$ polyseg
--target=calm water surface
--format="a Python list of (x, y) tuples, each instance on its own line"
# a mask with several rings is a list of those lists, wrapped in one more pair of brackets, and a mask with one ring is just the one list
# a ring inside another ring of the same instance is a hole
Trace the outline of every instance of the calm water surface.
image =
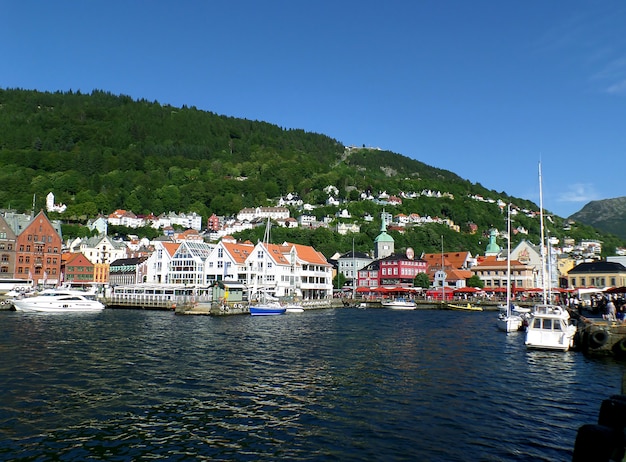
[(494, 312), (408, 311), (341, 309), (271, 317), (238, 316), (222, 318), (179, 316), (163, 312), (107, 310), (101, 313), (50, 315), (0, 311), (0, 460), (277, 460), (569, 461), (579, 425), (595, 422), (602, 399), (620, 392), (623, 363), (586, 358), (580, 353), (526, 351), (523, 334), (505, 334), (496, 330)]

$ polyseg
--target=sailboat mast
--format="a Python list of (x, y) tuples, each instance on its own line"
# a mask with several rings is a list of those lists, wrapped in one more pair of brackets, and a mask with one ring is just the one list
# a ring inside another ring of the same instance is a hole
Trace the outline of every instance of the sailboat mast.
[(352, 259), (353, 269), (352, 273), (353, 277), (352, 286), (352, 299), (354, 300), (356, 297), (356, 286), (358, 278), (357, 277), (356, 267), (355, 250), (355, 243), (354, 238), (353, 236), (352, 243)]
[(509, 203), (507, 207), (507, 291), (506, 296), (507, 316), (510, 316), (511, 285), (511, 261), (510, 263), (511, 247), (511, 204)]
[(544, 248), (545, 241), (544, 228), (543, 205), (542, 176), (541, 161), (539, 164), (539, 185), (540, 207), (540, 236), (541, 244), (540, 242), (541, 254), (541, 275), (542, 287), (543, 303), (546, 304), (547, 302), (546, 279), (546, 271), (545, 266), (546, 262), (545, 247)]
[(442, 285), (442, 303), (446, 302), (445, 301), (445, 291), (444, 260), (444, 238), (442, 234), (441, 239), (441, 265)]

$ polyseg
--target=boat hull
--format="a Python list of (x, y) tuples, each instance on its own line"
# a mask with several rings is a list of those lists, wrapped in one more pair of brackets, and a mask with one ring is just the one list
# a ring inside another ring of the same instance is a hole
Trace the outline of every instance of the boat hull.
[(268, 307), (250, 306), (250, 314), (253, 316), (262, 316), (281, 315), (286, 313), (286, 308), (282, 307)]
[(497, 319), (496, 324), (499, 330), (505, 332), (516, 332), (521, 330), (523, 326), (523, 319), (519, 316), (512, 315), (514, 316), (502, 316)]
[(453, 310), (470, 311), (483, 311), (483, 308), (481, 307), (474, 306), (468, 303), (467, 305), (462, 305), (448, 304), (447, 306), (448, 308)]
[(415, 310), (416, 308), (416, 304), (411, 302), (383, 302), (382, 305), (385, 308), (387, 308), (395, 310)]
[(100, 312), (106, 307), (98, 302), (91, 302), (83, 304), (63, 304), (59, 305), (55, 304), (37, 303), (30, 303), (26, 300), (16, 300), (12, 302), (16, 311), (31, 312), (65, 313), (72, 312)]

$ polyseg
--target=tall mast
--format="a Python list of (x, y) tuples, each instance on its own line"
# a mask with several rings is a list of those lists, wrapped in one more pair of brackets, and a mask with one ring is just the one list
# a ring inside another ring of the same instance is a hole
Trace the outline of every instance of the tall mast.
[(506, 297), (507, 315), (510, 315), (511, 285), (511, 261), (510, 263), (511, 247), (511, 205), (510, 202), (507, 206), (507, 290)]
[(544, 248), (545, 241), (544, 228), (543, 205), (542, 178), (541, 162), (539, 162), (539, 185), (540, 207), (540, 236), (541, 244), (540, 242), (541, 250), (541, 275), (542, 287), (543, 303), (546, 304), (547, 302), (547, 296), (546, 271), (545, 267), (546, 263), (545, 246)]

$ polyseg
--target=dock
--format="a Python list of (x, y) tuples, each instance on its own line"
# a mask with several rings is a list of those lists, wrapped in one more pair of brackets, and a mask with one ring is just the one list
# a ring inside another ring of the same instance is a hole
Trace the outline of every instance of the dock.
[(585, 354), (591, 356), (612, 356), (618, 359), (626, 359), (626, 324), (619, 321), (611, 321), (600, 318), (589, 318), (582, 315), (572, 315), (577, 319), (578, 325), (575, 341), (576, 347)]
[[(175, 314), (180, 315), (224, 316), (235, 315), (249, 314), (249, 308), (250, 304), (247, 302), (222, 303), (216, 302), (199, 302), (195, 303), (185, 303), (176, 306), (174, 310)], [(340, 299), (323, 299), (319, 300), (306, 300), (298, 303), (305, 311), (310, 310), (336, 308), (345, 307)]]

